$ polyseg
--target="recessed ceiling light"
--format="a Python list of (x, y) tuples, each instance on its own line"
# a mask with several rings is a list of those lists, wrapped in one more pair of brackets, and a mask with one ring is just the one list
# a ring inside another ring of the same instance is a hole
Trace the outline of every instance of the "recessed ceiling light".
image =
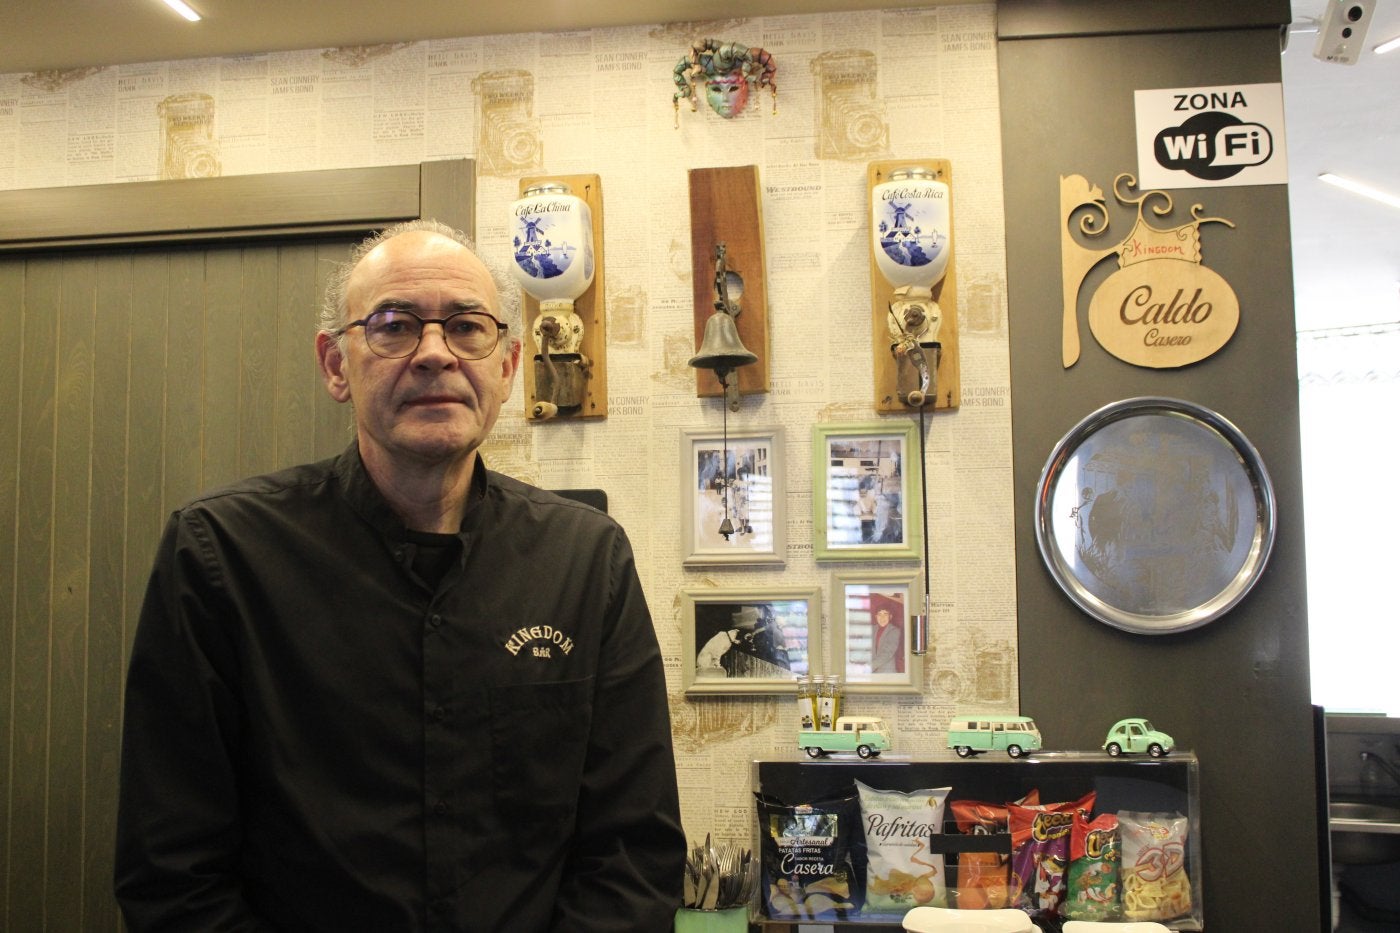
[(1347, 178), (1330, 173), (1323, 173), (1318, 176), (1319, 180), (1331, 185), (1374, 200), (1392, 207), (1400, 208), (1400, 196), (1385, 192)]
[(1375, 46), (1373, 50), (1375, 54), (1384, 54), (1395, 50), (1400, 47), (1400, 36), (1395, 37)]
[(181, 0), (164, 0), (165, 4), (191, 23), (201, 21), (201, 15), (198, 13)]

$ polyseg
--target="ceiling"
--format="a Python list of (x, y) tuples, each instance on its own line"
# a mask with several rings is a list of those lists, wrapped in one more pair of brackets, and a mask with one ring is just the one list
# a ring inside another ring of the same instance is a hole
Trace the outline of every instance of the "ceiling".
[(971, 0), (651, 0), (536, 0), (529, 4), (472, 0), (187, 0), (205, 19), (190, 25), (157, 0), (4, 0), (3, 26), (0, 30), (0, 73), (22, 72), (275, 51), (377, 44), (398, 41), (688, 21), (710, 21), (734, 17), (926, 6)]
[[(524, 4), (462, 0), (413, 0), (411, 6), (379, 0), (190, 0), (206, 17), (200, 24), (187, 24), (156, 0), (5, 0), (4, 28), (0, 32), (0, 74), (408, 40), (665, 22), (706, 21), (735, 17), (935, 5), (949, 0), (584, 0), (535, 0), (527, 20), (518, 15)], [(1293, 0), (1294, 24), (1283, 60), (1297, 317), (1299, 330), (1400, 320), (1400, 210), (1373, 203), (1315, 181), (1322, 170), (1348, 175), (1399, 195), (1400, 191), (1400, 51), (1382, 57), (1367, 54), (1354, 66), (1327, 64), (1312, 57), (1316, 23), (1328, 0)], [(1368, 46), (1400, 33), (1400, 3), (1378, 0), (1366, 37)]]
[(1400, 211), (1323, 184), (1316, 179), (1322, 171), (1347, 176), (1400, 197), (1400, 50), (1377, 57), (1368, 50), (1380, 41), (1400, 35), (1400, 3), (1378, 0), (1366, 37), (1367, 51), (1356, 65), (1329, 64), (1311, 56), (1317, 35), (1314, 28), (1327, 0), (1293, 0), (1294, 23), (1283, 62), (1297, 328), (1301, 331), (1400, 321)]

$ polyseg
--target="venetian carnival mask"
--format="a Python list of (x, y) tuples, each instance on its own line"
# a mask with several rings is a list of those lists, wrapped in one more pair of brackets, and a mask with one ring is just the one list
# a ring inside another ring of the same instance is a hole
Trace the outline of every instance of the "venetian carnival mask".
[(696, 85), (703, 83), (706, 100), (712, 109), (723, 118), (733, 118), (744, 110), (753, 86), (769, 88), (774, 96), (774, 112), (776, 112), (776, 64), (770, 54), (759, 48), (751, 48), (735, 42), (719, 42), (711, 38), (693, 44), (689, 55), (680, 59), (673, 70), (673, 79), (677, 90), (673, 96), (673, 105), (676, 109), (678, 126), (679, 101), (689, 100), (693, 111), (696, 103)]
[(709, 79), (705, 86), (706, 99), (711, 108), (721, 117), (731, 118), (742, 112), (749, 98), (749, 86), (740, 72), (736, 71)]

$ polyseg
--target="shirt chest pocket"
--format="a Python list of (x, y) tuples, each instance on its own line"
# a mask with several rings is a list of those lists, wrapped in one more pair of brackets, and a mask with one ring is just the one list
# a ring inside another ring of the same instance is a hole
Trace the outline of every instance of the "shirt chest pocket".
[(501, 815), (515, 821), (563, 821), (574, 815), (586, 755), (592, 712), (593, 677), (581, 680), (507, 685), (490, 688), (492, 771), (494, 801)]

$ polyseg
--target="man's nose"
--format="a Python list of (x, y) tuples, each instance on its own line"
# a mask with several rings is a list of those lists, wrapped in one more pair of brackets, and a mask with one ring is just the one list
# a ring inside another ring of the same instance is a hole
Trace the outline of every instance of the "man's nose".
[[(423, 323), (423, 327), (414, 356), (414, 365), (445, 367), (455, 363), (459, 360), (446, 343), (445, 326), (442, 321), (428, 321)], [(429, 330), (430, 325), (436, 325), (436, 330)]]

